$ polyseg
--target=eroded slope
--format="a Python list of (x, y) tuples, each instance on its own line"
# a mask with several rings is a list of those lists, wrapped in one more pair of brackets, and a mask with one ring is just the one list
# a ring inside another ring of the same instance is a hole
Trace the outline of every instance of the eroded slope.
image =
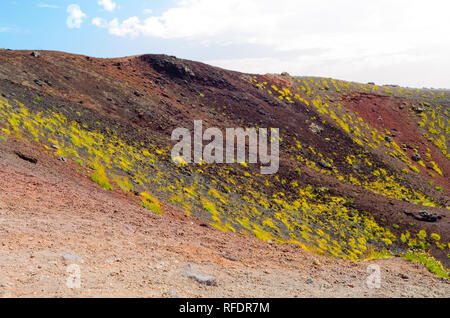
[[(254, 76), (222, 70), (199, 63), (162, 56), (149, 55), (117, 59), (96, 59), (56, 52), (42, 52), (41, 58), (34, 58), (26, 51), (0, 53), (1, 111), (3, 140), (11, 136), (37, 142), (57, 157), (74, 161), (99, 184), (108, 189), (118, 188), (140, 197), (141, 204), (156, 213), (161, 213), (161, 202), (166, 202), (225, 231), (253, 235), (263, 240), (294, 244), (316, 253), (355, 260), (373, 257), (390, 252), (399, 253), (410, 248), (429, 249), (447, 265), (449, 247), (448, 198), (448, 165), (446, 136), (448, 131), (448, 92), (428, 92), (387, 88), (312, 78), (304, 79), (285, 76)], [(197, 165), (177, 166), (170, 159), (170, 136), (173, 129), (179, 127), (192, 128), (194, 119), (202, 119), (205, 127), (275, 127), (281, 130), (281, 167), (278, 175), (264, 176), (259, 174), (259, 165)], [(381, 123), (365, 110), (371, 107), (382, 117)], [(422, 154), (416, 164), (411, 158), (414, 150)], [(392, 109), (403, 105), (405, 112), (391, 114)], [(422, 130), (431, 128), (435, 137), (431, 137)], [(424, 209), (433, 222), (423, 217)], [(392, 121), (397, 117), (399, 124), (394, 126)]]

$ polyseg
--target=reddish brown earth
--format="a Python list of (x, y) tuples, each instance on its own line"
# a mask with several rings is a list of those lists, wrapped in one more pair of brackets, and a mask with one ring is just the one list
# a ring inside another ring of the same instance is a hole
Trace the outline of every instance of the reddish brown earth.
[[(388, 130), (395, 133), (394, 140), (399, 145), (408, 145), (404, 148), (404, 152), (410, 157), (414, 156), (416, 146), (419, 149), (423, 149), (427, 142), (425, 138), (417, 129), (417, 125), (408, 114), (409, 110), (403, 103), (404, 101), (399, 98), (391, 98), (375, 94), (361, 93), (362, 94), (354, 93), (351, 97), (347, 96), (344, 100), (346, 101), (346, 106), (364, 119), (368, 123), (380, 131)], [(445, 157), (441, 155), (440, 151), (434, 147), (430, 147), (430, 153), (438, 165), (445, 171), (450, 171), (449, 161)], [(442, 177), (437, 175), (434, 183), (441, 185), (445, 190), (450, 190), (450, 180), (447, 175)], [(427, 169), (419, 165), (417, 165), (423, 176), (427, 176)], [(425, 159), (425, 152), (419, 153)]]
[[(140, 207), (136, 198), (120, 192), (107, 192), (91, 181), (84, 171), (70, 161), (63, 163), (37, 145), (9, 138), (7, 142), (0, 142), (0, 294), (8, 296), (168, 296), (172, 290), (182, 296), (273, 297), (361, 296), (380, 297), (449, 297), (449, 281), (435, 277), (422, 266), (398, 258), (356, 263), (315, 256), (293, 246), (272, 245), (241, 235), (223, 233), (205, 225), (209, 220), (198, 213), (190, 218), (168, 206), (164, 207), (165, 216), (156, 216)], [(310, 144), (323, 153), (339, 153), (342, 149), (361, 150), (344, 132), (330, 124), (324, 124), (325, 131), (320, 137), (310, 131), (305, 123), (318, 114), (299, 103), (289, 106), (242, 80), (243, 74), (224, 70), (195, 62), (151, 55), (111, 59), (98, 59), (58, 52), (43, 52), (38, 59), (30, 56), (31, 51), (0, 51), (0, 88), (2, 93), (14, 94), (35, 107), (36, 111), (53, 107), (74, 120), (80, 120), (92, 127), (98, 122), (116, 129), (119, 135), (127, 141), (146, 141), (150, 138), (166, 141), (175, 127), (191, 128), (195, 119), (202, 119), (206, 128), (213, 126), (221, 128), (241, 126), (280, 127), (286, 140), (299, 133), (302, 143)], [(445, 240), (450, 237), (448, 210), (441, 208), (425, 208), (432, 213), (443, 217), (436, 223), (420, 222), (403, 212), (419, 213), (423, 207), (392, 199), (349, 185), (305, 167), (301, 179), (295, 176), (296, 163), (282, 156), (279, 178), (298, 179), (300, 184), (329, 188), (329, 193), (354, 199), (355, 208), (370, 213), (381, 224), (400, 224), (397, 235), (409, 227), (411, 223), (429, 233), (438, 232)], [(347, 102), (346, 106), (377, 128), (398, 129), (398, 143), (416, 144), (423, 141), (397, 107), (397, 101), (373, 95), (363, 95)], [(410, 187), (423, 188), (441, 205), (448, 205), (448, 161), (434, 149), (433, 155), (446, 176), (438, 180), (447, 190), (440, 194), (434, 188), (426, 186), (421, 178), (410, 178)], [(65, 286), (67, 261), (62, 259), (63, 254), (78, 255), (82, 276), (82, 289), (72, 291)], [(182, 276), (183, 268), (188, 264), (194, 264), (200, 271), (217, 277), (218, 287), (205, 287)], [(366, 285), (368, 264), (378, 264), (382, 270), (382, 289), (369, 289)], [(394, 163), (384, 162), (375, 154), (371, 154), (372, 161), (390, 171), (399, 171)], [(14, 152), (22, 152), (38, 159), (37, 165), (20, 159)], [(267, 76), (260, 78), (288, 86), (290, 82), (279, 77)], [(444, 251), (433, 251), (448, 267), (449, 259)], [(32, 104), (37, 95), (44, 101), (38, 105)], [(289, 194), (288, 186), (280, 185), (280, 189)], [(80, 118), (74, 116), (69, 109), (80, 112)], [(334, 158), (338, 166), (343, 158)], [(328, 136), (333, 142), (323, 142)]]
[[(40, 150), (17, 141), (9, 145), (0, 143), (0, 297), (169, 297), (175, 295), (183, 297), (449, 297), (450, 283), (430, 273), (421, 265), (398, 259), (390, 259), (361, 262), (350, 262), (315, 256), (293, 246), (270, 244), (239, 235), (227, 234), (202, 225), (201, 221), (183, 215), (165, 206), (166, 216), (157, 216), (139, 207), (132, 198), (118, 192), (108, 192), (97, 186), (79, 172), (78, 167), (62, 163), (51, 156), (40, 155), (38, 165), (17, 158), (14, 152), (18, 149), (27, 153), (36, 153)], [(192, 264), (202, 273), (216, 277), (218, 286), (205, 286), (183, 276), (187, 264)], [(381, 289), (370, 289), (367, 284), (367, 267), (376, 264), (381, 269)], [(68, 267), (72, 264), (78, 264), (81, 275), (81, 289), (67, 288)], [(64, 254), (75, 255), (77, 259), (63, 260)]]

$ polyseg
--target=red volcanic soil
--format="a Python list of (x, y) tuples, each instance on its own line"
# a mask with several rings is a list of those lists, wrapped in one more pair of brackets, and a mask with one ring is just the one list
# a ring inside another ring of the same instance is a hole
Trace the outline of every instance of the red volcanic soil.
[[(445, 297), (449, 295), (449, 282), (433, 276), (422, 266), (406, 262), (399, 258), (356, 263), (315, 256), (293, 246), (270, 244), (245, 236), (220, 232), (207, 225), (209, 219), (200, 214), (190, 218), (169, 205), (163, 206), (165, 217), (151, 214), (139, 206), (138, 198), (124, 193), (104, 191), (90, 180), (86, 172), (70, 161), (63, 163), (36, 144), (23, 142), (10, 137), (7, 142), (0, 141), (0, 287), (0, 294), (15, 296), (167, 296), (175, 291), (181, 296), (202, 297), (300, 297), (304, 296)], [(412, 228), (425, 230), (429, 233), (439, 233), (447, 242), (450, 235), (448, 210), (441, 208), (429, 208), (382, 196), (303, 166), (301, 178), (295, 171), (300, 165), (290, 157), (289, 149), (296, 135), (304, 145), (313, 145), (318, 152), (328, 155), (343, 172), (350, 172), (343, 153), (361, 153), (368, 150), (359, 146), (341, 129), (328, 123), (321, 123), (324, 129), (320, 137), (308, 128), (320, 115), (302, 103), (288, 104), (249, 83), (247, 79), (253, 75), (229, 71), (199, 63), (162, 55), (149, 55), (110, 59), (100, 59), (49, 51), (41, 52), (41, 58), (30, 57), (31, 51), (1, 51), (0, 56), (0, 92), (17, 97), (37, 111), (54, 109), (75, 121), (94, 127), (112, 127), (123, 140), (130, 143), (156, 141), (167, 144), (173, 128), (182, 127), (191, 128), (195, 119), (202, 119), (205, 127), (279, 127), (284, 140), (279, 179), (296, 180), (300, 186), (325, 187), (330, 194), (352, 199), (352, 208), (369, 213), (383, 226), (399, 224), (396, 236)], [(346, 107), (378, 130), (387, 129), (397, 135), (394, 139), (400, 145), (419, 146), (423, 152), (425, 142), (407, 109), (399, 110), (402, 100), (370, 94), (356, 93), (343, 97)], [(420, 167), (423, 176), (409, 177), (407, 186), (424, 191), (442, 205), (448, 205), (449, 163), (441, 154), (432, 148), (432, 157), (444, 171), (446, 177), (436, 177), (436, 182), (446, 190), (442, 194), (426, 184), (426, 171)], [(65, 286), (67, 260), (61, 259), (64, 254), (76, 255), (82, 260), (83, 286), (82, 290), (69, 290)], [(182, 276), (186, 264), (194, 264), (200, 271), (217, 277), (218, 286), (203, 286)], [(367, 265), (377, 263), (382, 268), (383, 284), (380, 290), (367, 289)], [(368, 153), (371, 162), (391, 172), (399, 172), (395, 162), (381, 160), (377, 153)], [(292, 78), (284, 76), (261, 76), (261, 80), (289, 87)], [(441, 217), (437, 222), (423, 222), (413, 217), (424, 210)], [(449, 266), (447, 251), (432, 249), (433, 253)], [(294, 196), (288, 182), (275, 190)], [(17, 152), (39, 160), (35, 164), (17, 157)], [(310, 160), (317, 162), (317, 157), (306, 154)], [(255, 176), (255, 184), (265, 184)], [(266, 189), (261, 185), (257, 190), (263, 193)], [(44, 102), (35, 103), (36, 95)]]
[[(419, 153), (425, 161), (426, 148), (430, 148), (430, 153), (437, 164), (446, 173), (443, 177), (436, 174), (435, 179), (435, 183), (441, 186), (448, 191), (450, 190), (450, 180), (447, 176), (450, 170), (450, 165), (448, 160), (434, 147), (430, 147), (425, 139), (418, 129), (409, 109), (404, 103), (406, 101), (399, 98), (395, 98), (366, 93), (360, 93), (356, 92), (343, 98), (348, 108), (357, 114), (373, 127), (381, 131), (390, 131), (394, 140), (399, 146), (408, 145), (402, 149), (411, 158), (414, 154), (416, 148), (420, 149)], [(424, 178), (429, 178), (427, 170), (428, 169), (416, 164)]]
[[(64, 163), (42, 152), (39, 147), (14, 140), (9, 144), (0, 142), (0, 297), (232, 297), (449, 297), (450, 285), (447, 280), (436, 277), (423, 266), (397, 258), (363, 262), (350, 262), (313, 255), (293, 246), (266, 243), (253, 238), (222, 232), (204, 225), (201, 221), (183, 215), (169, 206), (164, 206), (165, 217), (154, 215), (136, 204), (135, 199), (120, 192), (106, 191), (96, 185), (71, 162)], [(217, 286), (203, 285), (183, 275), (190, 263), (201, 273), (214, 276)], [(381, 289), (373, 289), (367, 285), (369, 264), (380, 266)], [(67, 284), (73, 264), (77, 265), (81, 275), (80, 288), (72, 289)], [(17, 150), (39, 158), (37, 165), (23, 160), (15, 154)]]

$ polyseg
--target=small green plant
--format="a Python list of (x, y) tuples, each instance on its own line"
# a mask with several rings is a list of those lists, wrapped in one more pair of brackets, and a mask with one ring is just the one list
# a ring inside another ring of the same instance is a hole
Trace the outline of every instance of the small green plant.
[(441, 187), (436, 187), (436, 190), (440, 192), (443, 192), (443, 188)]
[(133, 188), (133, 184), (131, 183), (127, 177), (121, 176), (116, 176), (113, 180), (119, 187), (122, 190), (126, 192), (130, 192)]
[(439, 241), (441, 240), (441, 236), (439, 234), (433, 233), (431, 235), (431, 239), (433, 239), (435, 241)]
[(8, 141), (7, 140), (5, 137), (1, 136), (0, 135), (0, 140), (4, 141)]
[(425, 230), (420, 230), (418, 234), (417, 235), (419, 239), (424, 240), (427, 238), (427, 234)]
[(163, 214), (161, 208), (160, 204), (158, 199), (149, 194), (150, 193), (143, 192), (142, 194), (141, 192), (142, 201), (141, 205), (148, 210), (149, 210), (156, 214), (161, 215)]
[(385, 249), (381, 250), (382, 251), (376, 250), (372, 247), (370, 247), (368, 253), (367, 257), (366, 255), (366, 260), (386, 259), (387, 259), (395, 257), (394, 256), (391, 252)]
[(440, 277), (448, 279), (450, 278), (450, 274), (448, 270), (442, 264), (442, 263), (437, 260), (433, 257), (427, 252), (421, 251), (409, 251), (403, 255), (403, 258), (408, 261), (415, 262), (422, 264), (426, 266), (430, 272)]
[(99, 185), (103, 187), (104, 189), (109, 190), (113, 190), (113, 188), (109, 181), (109, 180), (104, 167), (100, 165), (99, 165), (95, 171), (91, 175), (91, 179)]

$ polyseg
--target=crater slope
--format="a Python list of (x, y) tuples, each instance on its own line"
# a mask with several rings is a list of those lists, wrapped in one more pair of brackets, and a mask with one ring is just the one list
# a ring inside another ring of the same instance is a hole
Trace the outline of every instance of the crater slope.
[[(42, 51), (39, 57), (32, 56), (30, 51), (0, 51), (0, 117), (1, 143), (25, 142), (34, 145), (34, 153), (20, 153), (40, 163), (45, 156), (53, 156), (107, 190), (127, 197), (153, 214), (165, 214), (172, 209), (218, 230), (273, 243), (293, 245), (315, 254), (338, 259), (360, 260), (402, 255), (410, 249), (428, 251), (447, 267), (450, 263), (449, 227), (449, 162), (448, 145), (450, 92), (444, 90), (414, 89), (353, 83), (332, 79), (275, 75), (253, 75), (228, 71), (200, 63), (161, 55), (148, 55), (111, 59), (101, 59), (58, 52)], [(276, 175), (260, 175), (258, 165), (243, 164), (225, 165), (177, 165), (170, 159), (172, 130), (181, 127), (193, 129), (193, 121), (203, 120), (204, 128), (217, 127), (221, 129), (243, 127), (280, 128), (280, 169)]]

